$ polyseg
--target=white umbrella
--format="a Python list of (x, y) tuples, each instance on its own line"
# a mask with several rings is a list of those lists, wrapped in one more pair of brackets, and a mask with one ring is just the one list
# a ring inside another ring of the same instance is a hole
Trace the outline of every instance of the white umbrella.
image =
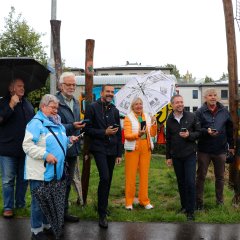
[(136, 76), (126, 84), (116, 93), (115, 98), (115, 104), (118, 109), (123, 116), (127, 115), (130, 111), (131, 102), (134, 98), (139, 97), (143, 100), (143, 105), (144, 111), (152, 115), (156, 114), (160, 110), (169, 103), (171, 98), (174, 93), (175, 83), (174, 79), (165, 74), (161, 71), (153, 71), (146, 75)]

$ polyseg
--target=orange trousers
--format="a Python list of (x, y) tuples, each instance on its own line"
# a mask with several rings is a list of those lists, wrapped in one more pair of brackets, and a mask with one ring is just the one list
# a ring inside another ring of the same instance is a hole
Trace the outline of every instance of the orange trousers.
[(127, 206), (132, 205), (134, 200), (136, 189), (136, 179), (137, 171), (139, 171), (139, 191), (138, 196), (139, 204), (145, 206), (150, 203), (150, 201), (148, 197), (148, 176), (150, 164), (151, 152), (148, 145), (147, 140), (148, 139), (144, 139), (139, 141), (138, 149), (133, 151), (126, 151), (125, 154), (125, 205)]

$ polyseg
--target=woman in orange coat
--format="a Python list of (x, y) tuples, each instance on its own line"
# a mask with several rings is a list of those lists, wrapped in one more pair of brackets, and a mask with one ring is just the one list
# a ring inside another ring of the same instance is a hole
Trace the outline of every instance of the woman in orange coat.
[(129, 210), (133, 209), (132, 205), (134, 200), (136, 188), (136, 178), (137, 170), (139, 170), (139, 192), (138, 196), (139, 204), (145, 207), (145, 209), (152, 209), (153, 207), (150, 203), (148, 196), (148, 175), (150, 164), (151, 155), (151, 151), (154, 147), (152, 137), (156, 137), (157, 130), (156, 117), (150, 117), (148, 113), (143, 112), (143, 102), (141, 98), (137, 97), (132, 101), (131, 106), (131, 112), (125, 117), (124, 122), (124, 131), (125, 141), (124, 145), (125, 151), (125, 196), (126, 197), (125, 208)]

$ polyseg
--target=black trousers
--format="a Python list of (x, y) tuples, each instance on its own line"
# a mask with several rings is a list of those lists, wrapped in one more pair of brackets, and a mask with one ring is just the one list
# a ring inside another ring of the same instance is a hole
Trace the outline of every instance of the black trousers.
[(108, 155), (105, 154), (100, 152), (94, 152), (93, 154), (97, 167), (99, 174), (99, 179), (100, 177), (98, 188), (98, 212), (100, 217), (105, 217), (107, 213), (108, 200), (111, 183), (112, 179), (113, 171), (114, 169), (116, 156)]

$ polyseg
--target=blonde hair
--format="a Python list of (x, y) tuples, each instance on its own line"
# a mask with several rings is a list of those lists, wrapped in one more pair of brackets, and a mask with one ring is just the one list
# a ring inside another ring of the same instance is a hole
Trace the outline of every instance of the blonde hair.
[(130, 108), (132, 112), (133, 110), (133, 106), (136, 102), (140, 101), (143, 105), (143, 101), (140, 97), (136, 97), (132, 100)]

